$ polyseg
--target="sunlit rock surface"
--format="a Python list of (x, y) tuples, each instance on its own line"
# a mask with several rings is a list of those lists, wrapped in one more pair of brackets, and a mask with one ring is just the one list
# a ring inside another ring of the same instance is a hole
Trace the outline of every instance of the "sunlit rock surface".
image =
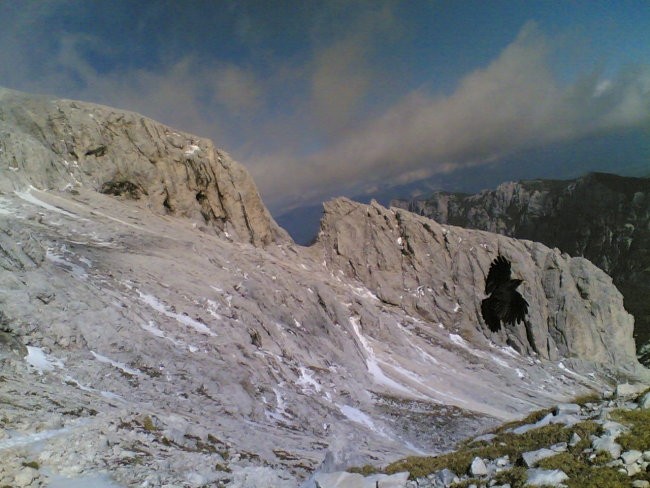
[[(228, 486), (297, 486), (316, 470), (333, 471), (352, 464), (388, 462), (407, 454), (441, 452), (471, 434), (591, 389), (603, 389), (607, 380), (645, 376), (633, 355), (630, 319), (609, 279), (587, 262), (563, 256), (540, 245), (486, 233), (441, 226), (423, 218), (381, 208), (339, 200), (329, 204), (319, 243), (309, 249), (294, 245), (272, 221), (243, 169), (232, 161), (218, 171), (223, 153), (204, 140), (184, 135), (135, 114), (77, 102), (55, 100), (4, 91), (0, 95), (0, 326), (6, 338), (0, 344), (2, 408), (0, 483), (9, 484), (33, 460), (41, 483), (80, 478), (125, 486), (195, 486), (231, 482)], [(480, 318), (479, 305), (488, 264), (502, 251), (526, 281), (523, 289), (531, 305), (530, 324), (490, 336)], [(197, 194), (206, 191), (209, 204)]]
[(457, 193), (437, 192), (427, 199), (395, 200), (392, 205), (409, 210), (442, 223), (496, 232), (513, 237), (538, 241), (574, 256), (584, 256), (613, 277), (614, 283), (624, 296), (626, 309), (635, 317), (635, 333), (639, 355), (644, 364), (650, 364), (650, 253), (650, 178), (623, 177), (611, 174), (593, 173), (577, 179), (568, 181), (548, 180), (536, 180), (505, 183), (493, 190), (487, 190), (471, 195)]

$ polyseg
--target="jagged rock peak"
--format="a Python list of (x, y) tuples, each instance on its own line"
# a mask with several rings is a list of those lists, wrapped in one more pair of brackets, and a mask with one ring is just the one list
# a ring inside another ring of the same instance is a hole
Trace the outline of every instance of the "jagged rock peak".
[[(317, 245), (321, 247), (329, 266), (343, 270), (347, 275), (359, 279), (385, 303), (402, 308), (410, 314), (419, 315), (428, 323), (453, 324), (454, 332), (471, 342), (491, 340), (508, 344), (520, 352), (551, 360), (571, 359), (606, 364), (648, 374), (636, 361), (632, 332), (634, 319), (624, 310), (622, 297), (609, 276), (585, 259), (572, 257), (539, 243), (515, 239), (492, 233), (444, 225), (401, 209), (387, 209), (375, 202), (365, 205), (341, 198), (326, 203)], [(509, 325), (493, 336), (484, 322), (480, 313), (486, 277), (491, 262), (500, 254), (511, 260), (515, 277), (525, 280), (519, 289), (530, 305), (528, 317), (524, 324)]]
[(261, 200), (256, 187), (248, 172), (227, 154), (216, 148), (210, 140), (178, 131), (136, 113), (89, 103), (27, 94), (0, 87), (0, 191), (23, 190), (30, 185), (42, 189), (73, 191), (82, 187), (124, 199), (141, 200), (155, 213), (175, 215), (190, 218), (236, 240), (262, 245), (290, 239), (274, 221)]
[(496, 232), (513, 237), (538, 241), (572, 255), (585, 257), (612, 276), (614, 283), (624, 296), (626, 309), (634, 315), (638, 351), (643, 362), (650, 366), (650, 303), (647, 298), (650, 294), (650, 184), (650, 178), (627, 177), (603, 173), (591, 173), (574, 180), (535, 180), (503, 183), (496, 188), (471, 195), (459, 193), (437, 192), (425, 199), (392, 201), (391, 205), (409, 210), (442, 223)]

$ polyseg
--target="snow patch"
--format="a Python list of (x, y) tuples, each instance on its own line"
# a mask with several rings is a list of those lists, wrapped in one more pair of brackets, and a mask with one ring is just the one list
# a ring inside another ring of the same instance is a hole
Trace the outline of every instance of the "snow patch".
[(31, 185), (27, 191), (15, 191), (15, 193), (18, 197), (27, 202), (53, 212), (57, 213), (76, 219), (85, 220), (76, 215), (64, 210), (49, 204), (41, 200), (36, 197), (31, 193), (33, 190), (38, 191), (37, 189), (32, 186)]
[(180, 314), (172, 311), (157, 298), (154, 296), (138, 291), (141, 301), (158, 312), (170, 318), (172, 318), (184, 325), (194, 329), (199, 333), (211, 336), (218, 336), (213, 332), (204, 324), (186, 315)]
[[(278, 388), (272, 388), (276, 398), (276, 406), (275, 411), (265, 410), (265, 414), (268, 419), (283, 422), (285, 422), (292, 419), (292, 415), (287, 412), (286, 407), (286, 403), (283, 398), (281, 393)], [(262, 397), (264, 403), (267, 403), (266, 399)]]
[(360, 410), (354, 407), (347, 405), (337, 405), (339, 409), (344, 416), (350, 420), (361, 425), (377, 433), (378, 429), (371, 417)]
[(505, 368), (510, 368), (510, 364), (506, 361), (502, 359), (495, 355), (490, 356), (490, 358), (497, 364)]
[(220, 320), (222, 319), (222, 316), (216, 311), (218, 310), (220, 305), (216, 302), (212, 300), (208, 299), (207, 298), (206, 303), (207, 303), (206, 310), (213, 318)]
[(64, 363), (60, 359), (49, 356), (40, 348), (32, 346), (27, 346), (28, 353), (25, 359), (28, 363), (37, 370), (40, 375), (47, 371), (52, 371), (56, 368), (64, 368)]
[(471, 349), (467, 343), (461, 336), (457, 334), (451, 333), (449, 336), (450, 340), (454, 343), (466, 349)]
[[(379, 299), (376, 295), (366, 288), (362, 287), (356, 287), (350, 284), (349, 283), (349, 288), (357, 295), (364, 298), (369, 298), (376, 301), (379, 301)], [(341, 281), (338, 277), (334, 277), (339, 281)]]
[(376, 425), (371, 417), (357, 408), (347, 405), (343, 405), (337, 404), (337, 406), (343, 415), (352, 422), (356, 423), (381, 436), (390, 440), (394, 440), (391, 436), (386, 433), (384, 429)]
[(383, 385), (391, 389), (396, 390), (410, 395), (414, 393), (410, 389), (386, 376), (379, 365), (379, 361), (375, 354), (373, 349), (370, 345), (368, 339), (361, 333), (360, 326), (358, 319), (354, 317), (350, 317), (349, 321), (359, 342), (366, 353), (366, 366), (375, 383)]
[(70, 261), (65, 258), (65, 253), (68, 252), (64, 245), (61, 249), (62, 254), (57, 253), (53, 248), (48, 248), (46, 252), (46, 259), (51, 262), (71, 272), (73, 276), (82, 281), (85, 281), (88, 277), (86, 270), (81, 266)]
[(157, 337), (165, 339), (171, 342), (175, 345), (181, 345), (181, 343), (169, 337), (160, 329), (156, 325), (154, 321), (150, 321), (146, 324), (141, 323), (140, 326), (142, 329)]
[(107, 391), (100, 391), (100, 395), (105, 398), (112, 400), (125, 401), (123, 397), (114, 393)]
[(506, 346), (504, 347), (499, 347), (499, 350), (504, 354), (514, 358), (521, 358), (521, 355), (514, 349), (510, 346)]
[(191, 144), (184, 152), (185, 155), (193, 155), (199, 151), (200, 151), (200, 147), (194, 144)]
[(68, 433), (74, 428), (78, 427), (88, 422), (87, 418), (76, 421), (72, 421), (71, 425), (58, 429), (45, 430), (38, 432), (6, 438), (0, 440), (0, 451), (3, 450), (32, 444), (42, 442), (49, 439)]
[(299, 368), (300, 374), (299, 378), (296, 381), (296, 385), (300, 386), (304, 394), (308, 394), (319, 393), (321, 390), (321, 386), (316, 379), (312, 376), (312, 371), (301, 365)]
[(68, 375), (67, 374), (64, 378), (64, 383), (73, 385), (84, 391), (91, 392), (97, 392), (97, 390), (82, 384), (76, 379)]
[(97, 353), (91, 350), (91, 354), (93, 355), (96, 360), (102, 363), (108, 364), (130, 375), (136, 376), (140, 376), (143, 374), (139, 370), (131, 368), (125, 364), (111, 359), (107, 357)]

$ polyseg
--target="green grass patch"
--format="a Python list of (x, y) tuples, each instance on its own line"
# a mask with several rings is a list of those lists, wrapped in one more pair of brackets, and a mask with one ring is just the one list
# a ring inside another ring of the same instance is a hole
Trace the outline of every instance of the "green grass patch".
[[(505, 431), (523, 425), (534, 423), (543, 418), (550, 411), (544, 410), (532, 414), (519, 422), (509, 423), (508, 427), (502, 426), (495, 430), (496, 437), (489, 441), (472, 442), (471, 440), (461, 443), (456, 451), (438, 456), (432, 457), (411, 456), (388, 465), (383, 472), (390, 474), (409, 470), (412, 479), (425, 476), (447, 467), (459, 476), (468, 473), (472, 461), (476, 456), (491, 460), (508, 455), (512, 462), (516, 462), (524, 452), (535, 450), (563, 442), (569, 442), (574, 432), (578, 434), (582, 440), (575, 446), (568, 449), (577, 455), (591, 445), (590, 436), (602, 433), (602, 427), (594, 421), (587, 420), (569, 427), (559, 424), (551, 424), (533, 429), (520, 435)], [(509, 470), (512, 480), (507, 482), (515, 483), (519, 477), (517, 470)]]
[[(628, 476), (621, 473), (615, 468), (592, 464), (588, 457), (581, 452), (566, 452), (541, 460), (536, 467), (551, 470), (559, 469), (566, 473), (569, 479), (563, 483), (569, 488), (593, 488), (597, 487), (618, 488), (629, 487), (631, 482)], [(512, 488), (525, 488), (527, 480), (527, 468), (518, 466), (509, 470), (498, 473), (495, 477), (497, 484), (504, 484), (509, 483)]]
[(543, 460), (537, 465), (544, 469), (559, 469), (566, 473), (570, 478), (564, 483), (570, 488), (590, 488), (597, 487), (620, 488), (629, 487), (631, 484), (630, 478), (625, 474), (618, 472), (617, 468), (603, 466), (598, 464), (601, 461), (611, 460), (611, 458), (600, 460), (598, 458), (594, 460), (595, 464), (588, 460), (587, 456), (565, 452)]
[(602, 397), (600, 393), (592, 392), (575, 397), (571, 402), (583, 406), (589, 403), (598, 403), (602, 401)]
[(534, 424), (542, 419), (549, 414), (553, 412), (553, 409), (543, 409), (531, 413), (523, 419), (515, 421), (508, 422), (503, 424), (497, 428), (494, 432), (499, 433), (507, 431), (523, 425)]
[(510, 484), (512, 488), (522, 488), (526, 486), (527, 478), (527, 469), (523, 467), (518, 466), (506, 471), (501, 472), (496, 474), (495, 478), (497, 485)]
[[(643, 472), (631, 478), (614, 467), (605, 466), (612, 458), (606, 453), (599, 453), (592, 459), (584, 451), (591, 446), (591, 436), (602, 435), (602, 426), (594, 420), (586, 420), (569, 427), (559, 424), (551, 424), (533, 429), (518, 435), (511, 430), (522, 425), (535, 424), (552, 410), (542, 410), (532, 413), (523, 420), (502, 425), (492, 432), (496, 436), (488, 441), (474, 442), (470, 439), (459, 444), (456, 451), (432, 457), (413, 456), (394, 462), (381, 471), (369, 466), (348, 470), (366, 475), (381, 472), (392, 474), (408, 470), (411, 479), (423, 477), (446, 468), (461, 476), (467, 474), (474, 456), (490, 460), (508, 455), (511, 461), (517, 464), (512, 468), (494, 475), (498, 484), (510, 483), (512, 488), (522, 488), (526, 486), (526, 468), (517, 463), (523, 453), (564, 442), (568, 443), (575, 432), (582, 439), (565, 452), (540, 461), (538, 467), (545, 469), (562, 469), (570, 478), (564, 483), (570, 488), (606, 487), (610, 488), (629, 487), (634, 479), (650, 479), (650, 473)], [(616, 410), (611, 413), (611, 418), (627, 426), (630, 430), (621, 434), (617, 440), (624, 450), (650, 451), (650, 410)], [(574, 403), (583, 404), (600, 402), (600, 395), (590, 394), (575, 398)], [(465, 480), (456, 487), (465, 488), (474, 480)]]
[(639, 409), (635, 410), (614, 410), (611, 415), (612, 419), (617, 421), (629, 427), (629, 431), (623, 433), (617, 438), (617, 442), (621, 445), (624, 450), (638, 450), (643, 451), (650, 450), (650, 410), (644, 410)]
[(424, 457), (412, 456), (388, 465), (384, 471), (389, 474), (405, 471), (409, 471), (412, 478), (422, 477), (445, 468), (451, 469), (455, 474), (462, 475), (467, 473), (474, 457), (478, 456), (484, 459), (494, 459), (508, 455), (513, 462), (520, 458), (522, 453), (559, 443), (569, 441), (573, 432), (577, 432), (587, 443), (590, 434), (595, 433), (599, 430), (600, 426), (594, 422), (586, 421), (569, 428), (559, 424), (552, 424), (534, 429), (519, 435), (509, 432), (502, 432), (490, 441), (483, 441), (471, 444), (464, 443), (457, 451), (434, 457)]
[(369, 464), (367, 464), (361, 467), (353, 467), (346, 470), (347, 472), (360, 474), (364, 476), (369, 476), (378, 473), (379, 471), (376, 467)]
[(155, 432), (158, 430), (154, 424), (154, 423), (151, 417), (147, 415), (143, 418), (142, 422), (142, 426), (146, 431), (151, 432)]

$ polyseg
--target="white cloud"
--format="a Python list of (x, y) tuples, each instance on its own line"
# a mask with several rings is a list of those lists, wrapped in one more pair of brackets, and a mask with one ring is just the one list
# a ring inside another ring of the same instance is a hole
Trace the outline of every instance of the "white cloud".
[(286, 195), (296, 188), (302, 189), (301, 198), (314, 198), (338, 192), (360, 191), (363, 187), (386, 181), (410, 181), (414, 178), (492, 162), (500, 157), (517, 150), (645, 123), (650, 120), (650, 72), (647, 68), (621, 74), (604, 85), (596, 74), (591, 74), (566, 85), (557, 82), (549, 63), (549, 43), (533, 23), (525, 26), (514, 41), (490, 64), (467, 75), (450, 96), (431, 96), (421, 91), (412, 92), (396, 103), (377, 120), (372, 120), (311, 157), (278, 163), (287, 177), (259, 183), (268, 195)]
[(215, 98), (218, 103), (228, 109), (233, 114), (238, 115), (249, 113), (259, 107), (261, 102), (262, 90), (260, 84), (252, 71), (244, 69), (233, 64), (228, 64), (213, 70), (215, 91)]
[(398, 30), (391, 6), (386, 3), (376, 3), (374, 7), (366, 10), (354, 21), (345, 34), (330, 44), (317, 47), (314, 51), (312, 64), (308, 75), (310, 86), (310, 97), (309, 108), (317, 130), (324, 132), (324, 136), (336, 136), (347, 130), (358, 114), (360, 108), (374, 81), (381, 76), (378, 67), (371, 64), (369, 60), (376, 48), (375, 44), (377, 39), (391, 35)]
[[(109, 40), (89, 34), (68, 33), (61, 28), (48, 37), (47, 24), (60, 17), (69, 5), (60, 1), (29, 3), (26, 9), (7, 7), (12, 20), (0, 34), (0, 82), (14, 88), (88, 100), (136, 111), (186, 131), (209, 137), (241, 160), (251, 171), (267, 202), (277, 206), (292, 200), (308, 201), (336, 194), (354, 194), (386, 183), (403, 184), (461, 168), (491, 163), (515, 151), (627, 127), (650, 126), (650, 67), (639, 67), (602, 77), (598, 72), (588, 73), (572, 82), (558, 81), (550, 61), (559, 43), (550, 43), (534, 24), (525, 25), (515, 40), (488, 64), (466, 75), (449, 95), (432, 95), (424, 86), (392, 101), (379, 91), (390, 75), (377, 57), (378, 40), (395, 35), (403, 26), (394, 18), (390, 2), (369, 2), (353, 15), (343, 15), (350, 2), (339, 2), (340, 10), (322, 9), (328, 16), (322, 29), (339, 29), (326, 35), (315, 34), (302, 56), (280, 58), (266, 50), (250, 65), (188, 55), (139, 68), (113, 61), (123, 53), (114, 52)], [(388, 109), (371, 118), (364, 113), (370, 95)], [(258, 31), (248, 18), (248, 36)], [(113, 60), (104, 65), (89, 61), (103, 58)]]

